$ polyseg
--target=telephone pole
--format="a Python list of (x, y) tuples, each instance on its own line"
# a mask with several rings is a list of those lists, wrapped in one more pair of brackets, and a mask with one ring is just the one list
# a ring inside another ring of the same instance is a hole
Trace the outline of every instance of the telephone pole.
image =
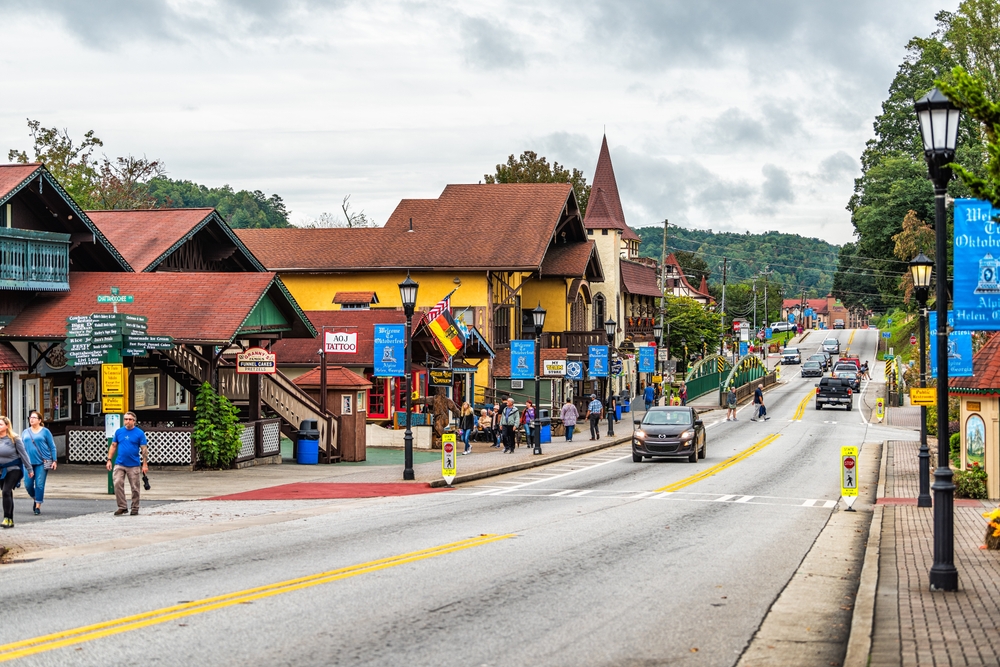
[(726, 330), (726, 320), (725, 316), (726, 298), (727, 268), (728, 260), (724, 255), (723, 260), (722, 283), (722, 294), (720, 310), (720, 322), (721, 326), (720, 331), (720, 341), (719, 354), (723, 356), (724, 345)]
[(661, 258), (661, 279), (660, 290), (661, 294), (660, 309), (660, 338), (658, 342), (656, 367), (660, 369), (661, 385), (664, 373), (663, 365), (659, 359), (660, 349), (668, 349), (667, 356), (669, 362), (669, 334), (667, 337), (667, 346), (664, 348), (663, 342), (664, 322), (664, 316), (666, 308), (666, 265), (667, 251), (668, 229), (668, 218), (663, 221), (664, 225)]

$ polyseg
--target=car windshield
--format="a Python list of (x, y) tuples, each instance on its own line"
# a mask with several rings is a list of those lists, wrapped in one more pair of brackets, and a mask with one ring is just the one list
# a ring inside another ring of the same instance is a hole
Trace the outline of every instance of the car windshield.
[(808, 359), (818, 361), (826, 359), (825, 355), (817, 354), (815, 355), (811, 355)]
[(798, 352), (797, 348), (785, 348), (784, 353), (787, 354), (798, 354)]
[(642, 422), (643, 425), (687, 425), (691, 424), (691, 413), (687, 410), (659, 410), (657, 411), (651, 411), (647, 413)]
[(824, 342), (825, 345), (839, 345), (839, 341), (835, 339), (829, 339), (825, 341)]
[(819, 363), (815, 361), (808, 361), (803, 364), (803, 368), (816, 368), (821, 367)]
[(839, 371), (836, 373), (836, 377), (841, 378), (853, 379), (857, 375), (853, 372), (847, 371)]

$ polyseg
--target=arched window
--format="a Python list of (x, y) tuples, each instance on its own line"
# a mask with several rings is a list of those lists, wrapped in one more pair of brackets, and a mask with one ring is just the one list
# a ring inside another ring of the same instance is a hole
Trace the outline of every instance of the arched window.
[(607, 318), (606, 311), (606, 303), (603, 294), (598, 293), (594, 296), (593, 303), (593, 307), (594, 321), (593, 330), (598, 331), (604, 331), (604, 324)]
[(571, 331), (586, 331), (586, 303), (583, 295), (581, 291), (577, 296), (571, 307)]

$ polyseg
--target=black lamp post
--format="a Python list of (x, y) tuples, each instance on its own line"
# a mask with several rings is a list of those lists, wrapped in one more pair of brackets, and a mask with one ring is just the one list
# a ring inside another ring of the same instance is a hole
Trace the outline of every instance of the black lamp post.
[(958, 573), (954, 563), (954, 529), (953, 502), (955, 486), (949, 463), (948, 400), (948, 326), (947, 235), (945, 209), (946, 189), (952, 173), (948, 165), (954, 160), (961, 112), (936, 88), (915, 103), (930, 179), (934, 183), (935, 206), (935, 262), (938, 278), (936, 282), (937, 338), (937, 372), (938, 465), (934, 474), (934, 561), (929, 574), (931, 590), (958, 590)]
[(659, 359), (661, 349), (663, 349), (663, 328), (662, 324), (655, 324), (653, 327), (653, 336), (657, 343), (656, 354), (657, 356), (654, 368), (657, 369), (658, 373), (661, 378), (661, 386), (662, 384), (662, 378), (663, 374), (662, 365)]
[[(534, 443), (533, 455), (542, 455), (540, 439), (540, 384), (541, 380), (540, 361), (540, 338), (546, 315), (546, 311), (541, 306), (539, 301), (538, 306), (532, 312), (533, 322), (535, 330), (536, 352), (535, 358), (534, 407), (534, 423), (533, 427)], [(550, 404), (551, 402), (551, 391), (550, 393)]]
[(610, 368), (611, 352), (616, 331), (617, 323), (613, 320), (609, 318), (605, 323), (605, 330), (607, 335), (609, 348), (608, 359), (609, 366), (607, 370), (607, 375), (606, 379), (607, 387), (607, 400), (605, 404), (609, 408), (608, 421), (608, 435), (614, 435), (613, 427), (615, 415), (610, 413), (610, 409), (612, 393), (611, 376)]
[[(919, 335), (920, 374), (919, 385), (922, 388), (926, 387), (926, 350), (925, 327), (926, 307), (932, 275), (933, 262), (921, 252), (911, 260), (909, 266), (914, 287), (914, 291), (919, 307), (919, 317), (918, 321)], [(926, 416), (926, 406), (920, 406), (920, 439), (919, 462), (919, 492), (917, 502), (917, 507), (931, 507), (932, 503), (929, 491), (930, 452), (927, 443)]]
[(411, 381), (411, 364), (412, 358), (411, 339), (412, 319), (414, 312), (419, 284), (412, 280), (408, 272), (406, 279), (398, 284), (401, 300), (406, 318), (405, 357), (406, 426), (404, 434), (404, 463), (403, 480), (414, 480), (415, 476), (413, 468), (413, 439), (411, 427), (411, 400), (412, 396)]

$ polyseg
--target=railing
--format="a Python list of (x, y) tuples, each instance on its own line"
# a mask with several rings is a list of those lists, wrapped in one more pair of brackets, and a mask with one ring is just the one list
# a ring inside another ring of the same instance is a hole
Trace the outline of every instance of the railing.
[(649, 340), (653, 340), (653, 333), (654, 319), (647, 317), (641, 317), (639, 318), (628, 318), (624, 321), (623, 332), (625, 337), (630, 338), (634, 341), (638, 339)]
[(159, 351), (159, 353), (184, 370), (187, 374), (201, 382), (205, 381), (208, 375), (208, 362), (203, 359), (194, 353), (185, 346), (177, 346), (172, 349)]
[(43, 291), (69, 291), (69, 251), (71, 235), (58, 233), (0, 227), (0, 289)]
[(724, 357), (719, 355), (712, 355), (698, 361), (691, 370), (685, 381), (687, 389), (689, 401), (714, 391), (719, 392), (721, 388), (723, 379), (728, 375), (732, 368), (732, 364)]
[(261, 375), (261, 400), (272, 409), (287, 423), (297, 430), (303, 420), (316, 420), (320, 433), (320, 451), (321, 461), (330, 462), (339, 459), (338, 440), (338, 418), (332, 414), (321, 412), (318, 402), (279, 371), (273, 374)]
[(753, 393), (753, 383), (763, 381), (766, 387), (777, 381), (774, 372), (769, 373), (760, 358), (754, 354), (749, 354), (741, 357), (726, 376), (720, 386), (720, 405), (724, 405), (724, 399), (727, 388), (731, 386), (735, 387), (738, 401), (742, 401), (749, 395)]
[(249, 400), (249, 385), (250, 377), (257, 377), (246, 373), (238, 373), (234, 367), (220, 367), (218, 370), (219, 393), (232, 401), (245, 401)]
[(607, 344), (607, 337), (605, 333), (600, 331), (582, 332), (567, 331), (562, 333), (562, 347), (566, 347), (568, 354), (587, 356), (590, 345), (603, 345)]

